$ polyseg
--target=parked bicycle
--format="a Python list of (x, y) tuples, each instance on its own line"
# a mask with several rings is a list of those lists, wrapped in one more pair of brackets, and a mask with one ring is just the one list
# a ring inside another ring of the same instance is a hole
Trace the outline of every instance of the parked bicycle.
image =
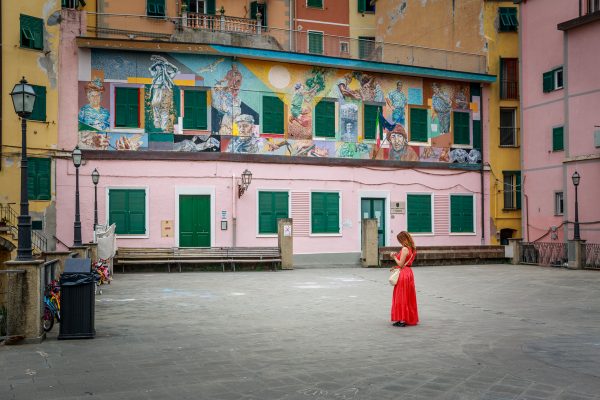
[(102, 259), (98, 259), (93, 266), (93, 271), (96, 276), (96, 292), (101, 295), (103, 290), (98, 287), (104, 284), (110, 284), (112, 279), (110, 275), (108, 264), (107, 260)]
[(55, 279), (46, 286), (44, 293), (44, 311), (42, 317), (42, 325), (45, 332), (49, 332), (54, 326), (55, 320), (60, 323), (60, 287), (57, 281)]

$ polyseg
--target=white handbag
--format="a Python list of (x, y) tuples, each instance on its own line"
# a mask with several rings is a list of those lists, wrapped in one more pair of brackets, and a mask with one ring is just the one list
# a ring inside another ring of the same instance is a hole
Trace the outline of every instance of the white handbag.
[(400, 274), (400, 268), (395, 268), (393, 272), (391, 274), (389, 278), (389, 281), (390, 285), (394, 286), (397, 284)]

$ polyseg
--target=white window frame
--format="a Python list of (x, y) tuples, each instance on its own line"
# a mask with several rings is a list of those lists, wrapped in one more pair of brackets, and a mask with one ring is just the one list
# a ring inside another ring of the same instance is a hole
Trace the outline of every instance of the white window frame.
[[(554, 194), (554, 215), (557, 216), (563, 216), (564, 214), (564, 192), (562, 191), (555, 191)], [(559, 204), (559, 200), (560, 198), (560, 202)], [(559, 206), (560, 203), (560, 208)]]
[(288, 195), (288, 218), (291, 218), (292, 213), (291, 206), (291, 191), (288, 189), (274, 189), (262, 187), (256, 189), (256, 204), (255, 208), (256, 210), (255, 214), (256, 226), (255, 232), (257, 238), (277, 238), (279, 233), (271, 234), (263, 234), (259, 233), (260, 210), (259, 205), (260, 205), (259, 201), (259, 197), (261, 192), (286, 192)]
[[(554, 90), (564, 89), (564, 69), (563, 67), (559, 67), (553, 71), (553, 76)], [(562, 84), (560, 87), (558, 84), (558, 74), (561, 73), (562, 77)]]
[[(349, 42), (345, 41), (340, 41), (340, 54), (349, 54), (350, 51)], [(343, 49), (345, 46), (345, 50)]]
[(207, 2), (206, 0), (191, 0), (191, 2), (195, 3), (196, 5), (201, 1), (203, 4), (204, 8), (202, 12), (195, 11), (197, 12), (195, 13), (206, 14), (206, 10)]
[[(308, 192), (310, 193), (309, 199), (310, 221), (310, 226), (309, 237), (343, 237), (342, 231), (343, 225), (342, 221), (343, 219), (342, 212), (343, 196), (342, 191), (338, 190), (328, 190), (312, 189)], [(313, 224), (312, 215), (312, 193), (339, 193), (339, 202), (338, 206), (339, 216), (338, 227), (339, 233), (313, 233), (313, 229), (312, 222)]]
[(110, 198), (109, 193), (111, 189), (122, 190), (145, 190), (145, 234), (141, 235), (135, 235), (129, 234), (123, 235), (115, 234), (117, 239), (147, 239), (150, 237), (149, 226), (149, 218), (150, 212), (149, 203), (150, 191), (149, 186), (107, 186), (105, 189), (105, 209), (106, 223), (110, 225)]
[[(429, 192), (421, 191), (423, 192), (414, 191), (406, 192), (405, 201), (406, 207), (405, 218), (405, 230), (410, 233), (411, 236), (415, 236), (430, 237), (435, 236), (435, 213), (434, 211), (435, 195), (433, 192)], [(431, 224), (432, 232), (430, 233), (421, 232), (413, 233), (408, 230), (408, 211), (409, 207), (408, 202), (408, 195), (430, 195), (431, 201), (430, 200), (431, 214)]]
[[(511, 145), (503, 145), (501, 142), (502, 137), (501, 130), (503, 128), (507, 128), (509, 127), (504, 127), (500, 125), (499, 146), (499, 147), (504, 148), (512, 148), (517, 147), (517, 117), (516, 119), (517, 113), (517, 109), (514, 107), (500, 107), (500, 113), (501, 115), (503, 110), (512, 110), (513, 112), (513, 144)], [(501, 122), (501, 118), (499, 118), (500, 124)]]
[[(456, 193), (450, 193), (448, 197), (448, 203), (449, 201), (448, 208), (449, 211), (448, 216), (448, 228), (449, 236), (477, 236), (477, 226), (476, 222), (477, 222), (476, 214), (477, 210), (476, 203), (476, 197), (473, 193), (463, 192), (458, 192)], [(473, 232), (452, 232), (451, 217), (452, 219), (451, 198), (453, 196), (461, 196), (465, 197), (467, 196), (472, 197), (473, 201)]]
[[(320, 55), (324, 55), (325, 53), (324, 39), (325, 39), (324, 35), (325, 35), (324, 31), (312, 30), (307, 30), (307, 49), (306, 47), (307, 54)], [(321, 34), (322, 42), (322, 52), (320, 53), (314, 53), (310, 52), (310, 33), (319, 33)]]
[(215, 246), (216, 235), (215, 228), (216, 230), (215, 223), (216, 216), (215, 209), (215, 186), (206, 186), (200, 187), (175, 187), (174, 193), (175, 205), (175, 220), (173, 224), (175, 232), (175, 244), (178, 248), (180, 243), (179, 232), (179, 197), (182, 195), (210, 195), (210, 210), (211, 216), (210, 221), (211, 243), (211, 247)]
[[(383, 199), (386, 212), (385, 221), (386, 226), (385, 239), (385, 246), (390, 246), (391, 238), (391, 219), (390, 196), (390, 191), (359, 191), (357, 211), (358, 218), (357, 219), (357, 226), (362, 230), (362, 216), (361, 212), (362, 200), (365, 198)], [(358, 249), (361, 249), (362, 244), (361, 233), (360, 231), (358, 237)]]

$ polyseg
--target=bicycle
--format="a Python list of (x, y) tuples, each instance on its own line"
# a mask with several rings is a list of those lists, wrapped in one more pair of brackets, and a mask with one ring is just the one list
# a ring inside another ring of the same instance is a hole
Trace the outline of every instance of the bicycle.
[(107, 262), (107, 260), (102, 259), (98, 259), (93, 266), (93, 271), (96, 276), (95, 282), (96, 286), (96, 293), (102, 296), (102, 289), (99, 288), (100, 285), (106, 284), (110, 284), (111, 280), (110, 274)]
[(52, 281), (46, 287), (44, 293), (44, 311), (42, 317), (42, 326), (45, 332), (49, 332), (54, 326), (55, 320), (60, 323), (60, 288), (57, 281)]

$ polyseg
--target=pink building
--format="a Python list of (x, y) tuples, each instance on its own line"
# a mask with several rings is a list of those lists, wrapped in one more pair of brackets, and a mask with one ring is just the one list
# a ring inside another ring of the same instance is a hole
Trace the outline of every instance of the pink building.
[(581, 238), (593, 243), (600, 243), (600, 213), (596, 202), (600, 197), (600, 43), (600, 2), (593, 0), (525, 0), (521, 2), (521, 54), (522, 144), (523, 226), (524, 238), (528, 241), (558, 242), (573, 239), (575, 215), (575, 189), (571, 177), (577, 171), (581, 178), (578, 188), (579, 217)]
[[(362, 217), (378, 219), (380, 245), (395, 245), (395, 235), (402, 230), (413, 231), (418, 245), (477, 245), (489, 242), (489, 178), (482, 166), (482, 144), (487, 142), (486, 106), (487, 86), (496, 77), (482, 74), (244, 47), (110, 38), (85, 37), (85, 13), (63, 11), (60, 71), (60, 148), (69, 151), (79, 144), (86, 162), (80, 169), (83, 242), (92, 239), (94, 192), (90, 174), (96, 168), (101, 175), (98, 187), (99, 223), (116, 223), (119, 247), (277, 246), (276, 218), (293, 218), (294, 252), (300, 262), (338, 263), (359, 262)], [(57, 160), (58, 220), (57, 236), (63, 243), (72, 244), (75, 170), (70, 159)], [(239, 193), (240, 176), (246, 169), (252, 173), (252, 182), (240, 197)]]

